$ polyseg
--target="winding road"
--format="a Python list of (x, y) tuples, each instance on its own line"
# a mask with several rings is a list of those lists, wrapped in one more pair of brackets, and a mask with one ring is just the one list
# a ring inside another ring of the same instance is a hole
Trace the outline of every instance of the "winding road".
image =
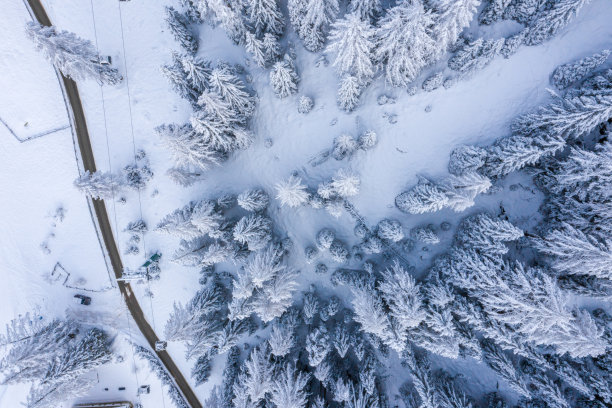
[[(85, 116), (78, 91), (77, 84), (71, 79), (61, 75), (61, 79), (72, 109), (75, 129), (84, 169), (94, 173), (96, 168)], [(121, 278), (123, 267), (109, 220), (104, 201), (93, 199), (93, 205), (100, 229), (110, 260), (116, 278)], [(153, 350), (155, 350), (155, 344), (159, 339), (154, 331), (147, 321), (129, 283), (118, 281), (118, 287), (135, 322)], [(170, 356), (166, 351), (155, 351), (158, 357), (179, 388), (189, 405), (193, 408), (202, 408), (201, 404), (188, 383)], [(40, 0), (26, 0), (39, 23), (45, 26), (51, 26), (51, 22)]]

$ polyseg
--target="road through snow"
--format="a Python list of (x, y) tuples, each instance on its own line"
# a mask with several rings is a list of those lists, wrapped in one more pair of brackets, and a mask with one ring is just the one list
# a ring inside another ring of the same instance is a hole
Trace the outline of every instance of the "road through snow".
[[(76, 83), (72, 80), (62, 75), (63, 84), (72, 109), (75, 129), (84, 169), (92, 172), (96, 172), (96, 167), (84, 113)], [(121, 277), (123, 266), (114, 238), (104, 200), (92, 200), (95, 212), (107, 251), (109, 255), (116, 279)], [(155, 350), (155, 344), (159, 339), (147, 321), (139, 304), (129, 284), (118, 280), (118, 287), (135, 322), (153, 350)], [(156, 351), (157, 355), (192, 408), (201, 408), (202, 406), (195, 394), (167, 351)], [(51, 22), (44, 8), (39, 0), (26, 0), (39, 23), (46, 26), (50, 26)]]

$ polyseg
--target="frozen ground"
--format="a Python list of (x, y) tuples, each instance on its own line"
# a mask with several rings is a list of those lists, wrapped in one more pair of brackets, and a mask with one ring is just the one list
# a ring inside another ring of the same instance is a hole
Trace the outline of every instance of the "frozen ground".
[[(351, 201), (371, 226), (384, 217), (397, 217), (405, 227), (457, 219), (455, 214), (446, 210), (433, 216), (405, 216), (393, 206), (395, 195), (415, 183), (418, 174), (443, 178), (451, 149), (462, 143), (486, 144), (506, 134), (509, 121), (547, 100), (548, 77), (555, 66), (603, 49), (612, 41), (612, 11), (608, 0), (595, 0), (585, 7), (575, 21), (554, 39), (539, 47), (524, 47), (509, 59), (496, 58), (487, 68), (451, 88), (409, 96), (404, 90), (387, 88), (380, 78), (362, 96), (362, 106), (349, 116), (337, 109), (335, 99), (336, 77), (331, 67), (314, 65), (318, 55), (306, 52), (296, 40), (297, 64), (301, 80), (298, 96), (277, 100), (268, 83), (268, 72), (252, 65), (253, 86), (260, 98), (253, 124), (257, 139), (252, 147), (235, 155), (226, 165), (210, 172), (205, 181), (186, 189), (172, 184), (164, 172), (172, 165), (153, 130), (158, 124), (188, 121), (190, 106), (171, 91), (158, 67), (170, 61), (171, 51), (179, 48), (165, 28), (162, 3), (135, 1), (121, 3), (115, 0), (45, 0), (45, 5), (53, 24), (96, 42), (101, 54), (108, 54), (127, 79), (120, 86), (100, 88), (95, 82), (78, 83), (99, 170), (117, 171), (134, 161), (134, 149), (145, 149), (156, 177), (142, 193), (125, 193), (127, 204), (107, 203), (119, 249), (123, 250), (129, 237), (123, 230), (127, 223), (142, 217), (151, 228), (166, 214), (190, 201), (260, 185), (272, 194), (274, 184), (295, 171), (312, 187), (332, 175), (339, 167), (349, 167), (361, 174), (361, 193)], [(3, 271), (21, 270), (13, 289), (23, 293), (51, 293), (36, 274), (48, 271), (58, 260), (75, 275), (81, 273), (92, 286), (100, 276), (107, 277), (84, 199), (70, 186), (77, 173), (70, 135), (68, 130), (20, 145), (12, 138), (1, 166), (18, 163), (0, 174), (17, 191), (2, 203), (8, 229), (18, 231), (3, 247)], [(143, 309), (159, 335), (175, 301), (187, 301), (197, 289), (198, 271), (168, 262), (177, 243), (175, 239), (149, 232), (140, 254), (123, 256), (125, 266), (140, 266), (149, 251), (162, 250), (162, 280), (151, 284), (152, 298), (145, 295), (147, 286), (137, 287)], [(326, 225), (336, 229), (340, 238), (352, 245), (356, 240), (352, 233), (354, 223), (347, 213), (337, 220), (321, 210), (280, 208), (274, 200), (270, 210), (279, 228), (287, 232), (297, 245), (293, 261), (301, 269), (304, 288), (310, 280), (320, 279), (303, 260), (302, 248), (313, 242), (316, 232)], [(365, 129), (377, 131), (380, 144), (370, 152), (361, 152), (350, 161), (330, 161), (313, 168), (308, 162), (314, 155), (331, 146), (333, 138), (345, 132), (356, 136)], [(241, 64), (247, 56), (242, 48), (233, 45), (221, 30), (201, 27), (199, 56)], [(509, 191), (509, 185), (525, 181), (510, 178), (504, 182), (504, 206), (511, 210), (512, 219), (523, 226), (534, 225), (533, 215), (541, 199), (526, 188)], [(68, 211), (65, 222), (58, 225), (50, 256), (43, 256), (38, 247), (52, 229), (47, 215), (60, 201)], [(187, 378), (193, 363), (184, 360), (182, 346), (172, 343), (168, 349)], [(422, 271), (434, 254), (445, 249), (453, 231), (444, 234), (442, 243), (423, 258), (408, 259)], [(217, 359), (211, 381), (194, 390), (202, 401), (219, 379), (221, 359)], [(312, 96), (316, 106), (308, 116), (297, 113), (296, 107), (299, 95)], [(26, 298), (10, 303), (11, 316), (41, 302)], [(479, 197), (476, 208), (499, 209), (499, 195)], [(52, 70), (43, 85), (56, 87), (44, 93), (60, 98)], [(397, 98), (396, 103), (379, 106), (375, 100), (381, 93)], [(470, 385), (475, 388), (494, 388), (495, 382), (488, 376), (478, 376), (483, 383)], [(512, 25), (502, 24), (487, 30), (489, 36), (513, 30)], [(25, 15), (12, 20), (10, 33), (21, 33)], [(16, 261), (14, 253), (22, 247), (18, 237), (23, 237), (25, 261)], [(41, 123), (42, 129), (63, 124), (50, 120)], [(14, 127), (29, 119), (20, 111)], [(397, 115), (397, 124), (388, 123), (387, 115)], [(271, 149), (264, 146), (266, 137), (274, 140)], [(19, 219), (28, 216), (27, 233)], [(473, 366), (459, 371), (479, 370), (483, 366)], [(39, 61), (26, 67), (47, 66)], [(52, 310), (64, 311), (55, 301)], [(121, 373), (131, 379), (131, 369)], [(38, 97), (36, 103), (51, 99)], [(15, 4), (15, 13), (24, 12)], [(10, 233), (0, 238), (8, 241)], [(86, 246), (74, 247), (76, 241)]]

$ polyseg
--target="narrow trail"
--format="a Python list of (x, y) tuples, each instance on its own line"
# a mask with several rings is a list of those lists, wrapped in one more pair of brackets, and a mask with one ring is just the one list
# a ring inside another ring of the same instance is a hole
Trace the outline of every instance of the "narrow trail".
[[(61, 77), (72, 111), (76, 135), (84, 169), (94, 173), (96, 168), (85, 116), (78, 91), (77, 85), (73, 80), (62, 75)], [(118, 251), (104, 201), (94, 199), (92, 202), (106, 249), (109, 255), (114, 273), (116, 278), (121, 278), (123, 267), (120, 255)], [(118, 281), (117, 285), (137, 326), (153, 350), (155, 350), (155, 344), (159, 339), (146, 319), (137, 299), (134, 294), (129, 283)], [(202, 405), (186, 380), (170, 356), (167, 351), (154, 351), (166, 369), (189, 404), (193, 408), (202, 408)], [(37, 21), (44, 26), (51, 26), (51, 22), (40, 0), (27, 0), (30, 7)]]

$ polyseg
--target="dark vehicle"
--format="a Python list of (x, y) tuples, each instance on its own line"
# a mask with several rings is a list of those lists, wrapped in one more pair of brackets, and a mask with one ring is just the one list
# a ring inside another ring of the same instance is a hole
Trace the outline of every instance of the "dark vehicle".
[(74, 295), (75, 301), (77, 303), (83, 305), (90, 305), (91, 303), (91, 299), (90, 297), (78, 294), (76, 295)]

